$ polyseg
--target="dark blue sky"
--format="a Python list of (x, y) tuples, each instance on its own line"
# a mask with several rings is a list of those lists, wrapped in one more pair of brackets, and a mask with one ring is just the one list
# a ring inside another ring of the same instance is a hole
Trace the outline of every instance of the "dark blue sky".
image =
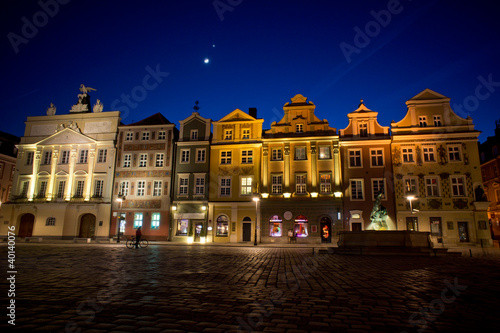
[[(265, 127), (281, 118), (283, 105), (299, 92), (315, 103), (317, 116), (330, 122), (331, 126), (339, 129), (347, 127), (347, 113), (355, 110), (362, 98), (368, 108), (379, 112), (379, 121), (384, 127), (405, 117), (406, 101), (427, 87), (451, 98), (451, 105), (460, 116), (472, 116), (477, 129), (483, 132), (480, 141), (493, 134), (494, 120), (500, 118), (500, 22), (494, 1), (425, 1), (421, 0), (381, 1), (232, 0), (180, 1), (128, 1), (114, 2), (90, 0), (48, 0), (25, 2), (8, 0), (1, 3), (1, 82), (2, 120), (0, 130), (22, 136), (26, 117), (43, 115), (52, 101), (57, 107), (57, 114), (66, 114), (77, 99), (80, 83), (98, 89), (91, 94), (92, 102), (101, 99), (105, 111), (116, 110), (124, 111), (122, 120), (126, 125), (160, 112), (177, 125), (193, 111), (194, 102), (199, 99), (201, 116), (217, 120), (237, 108), (247, 111), (249, 107), (256, 107)], [(50, 4), (45, 11), (40, 3)]]

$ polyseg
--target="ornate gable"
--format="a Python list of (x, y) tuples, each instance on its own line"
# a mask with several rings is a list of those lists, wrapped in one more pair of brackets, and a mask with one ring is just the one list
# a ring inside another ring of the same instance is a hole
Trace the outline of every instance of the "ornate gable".
[(37, 145), (54, 145), (75, 144), (91, 144), (96, 143), (96, 141), (70, 128), (65, 128), (52, 135), (38, 142)]
[(247, 121), (255, 121), (256, 119), (239, 109), (236, 109), (218, 121), (219, 123), (222, 122), (228, 122)]

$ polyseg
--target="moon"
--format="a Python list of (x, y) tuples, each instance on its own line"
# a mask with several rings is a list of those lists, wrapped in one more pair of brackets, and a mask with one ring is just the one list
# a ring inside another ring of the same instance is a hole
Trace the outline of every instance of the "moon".
[(205, 58), (204, 61), (205, 64), (208, 64), (210, 60), (208, 59), (210, 58)]

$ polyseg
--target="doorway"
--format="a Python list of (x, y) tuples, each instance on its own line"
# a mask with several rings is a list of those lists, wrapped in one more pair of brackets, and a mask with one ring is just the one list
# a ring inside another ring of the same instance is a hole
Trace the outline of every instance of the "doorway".
[(201, 235), (203, 227), (203, 223), (197, 222), (196, 224), (195, 222), (195, 227), (194, 240), (192, 241), (196, 242), (200, 242), (201, 238)]
[(458, 227), (458, 231), (459, 237), (460, 242), (469, 242), (469, 241), (468, 222), (457, 222)]
[(95, 235), (95, 231), (96, 217), (92, 214), (84, 214), (81, 218), (79, 236), (81, 238), (93, 238)]
[(243, 241), (246, 242), (250, 242), (251, 240), (251, 229), (252, 223), (245, 223), (244, 221), (243, 226)]
[(407, 230), (412, 231), (418, 231), (418, 218), (413, 216), (409, 216), (411, 217), (406, 217)]
[(331, 219), (327, 217), (323, 217), (320, 221), (321, 243), (331, 243)]
[(362, 223), (357, 222), (353, 222), (352, 224), (351, 222), (351, 228), (352, 230), (350, 231), (362, 231)]
[(18, 235), (18, 237), (31, 237), (33, 232), (34, 222), (34, 215), (32, 214), (26, 214), (21, 217)]

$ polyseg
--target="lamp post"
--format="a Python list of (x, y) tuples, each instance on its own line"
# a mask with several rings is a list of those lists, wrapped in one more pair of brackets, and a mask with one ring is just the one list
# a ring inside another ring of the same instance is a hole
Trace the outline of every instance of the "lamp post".
[(122, 202), (126, 199), (124, 195), (119, 195), (116, 201), (119, 202), (119, 209), (117, 221), (117, 243), (120, 243), (120, 232), (121, 216)]
[(254, 211), (256, 212), (254, 234), (254, 246), (257, 246), (257, 228), (258, 210), (258, 204), (260, 200), (260, 198), (256, 193), (253, 197), (253, 200), (255, 203), (256, 210)]
[(415, 232), (416, 231), (413, 215), (412, 201), (416, 198), (414, 197), (416, 196), (410, 195), (405, 198), (409, 201), (411, 218), (412, 228)]

